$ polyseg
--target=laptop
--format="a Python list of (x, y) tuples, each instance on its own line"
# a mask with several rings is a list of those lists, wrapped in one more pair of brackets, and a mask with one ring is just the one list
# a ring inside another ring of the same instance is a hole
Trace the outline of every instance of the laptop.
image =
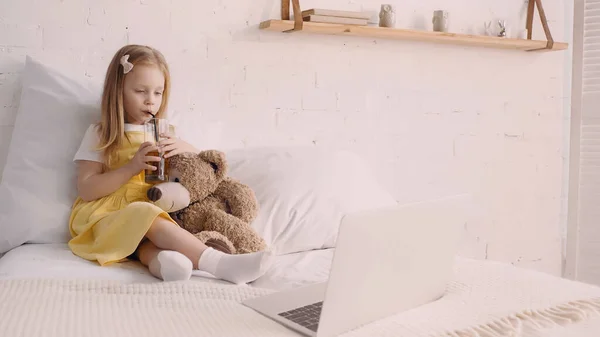
[(443, 296), (453, 271), (453, 264), (458, 247), (462, 230), (467, 220), (470, 198), (465, 194), (445, 198), (364, 211), (344, 216), (341, 222), (328, 280), (324, 282), (269, 294), (244, 301), (244, 305), (306, 336), (328, 337), (337, 335), (391, 315), (423, 305), (436, 300)]

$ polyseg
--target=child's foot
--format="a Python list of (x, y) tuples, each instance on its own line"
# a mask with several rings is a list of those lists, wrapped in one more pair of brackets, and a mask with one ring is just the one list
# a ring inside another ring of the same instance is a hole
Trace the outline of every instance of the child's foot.
[(149, 270), (154, 276), (166, 281), (182, 281), (189, 280), (191, 276), (193, 268), (192, 262), (184, 255), (176, 251), (162, 250), (157, 255), (149, 264)]
[(271, 264), (272, 260), (272, 253), (268, 251), (244, 254), (233, 255), (227, 254), (209, 247), (202, 254), (198, 263), (198, 269), (209, 273), (218, 278), (237, 284), (247, 283), (256, 280), (265, 273)]

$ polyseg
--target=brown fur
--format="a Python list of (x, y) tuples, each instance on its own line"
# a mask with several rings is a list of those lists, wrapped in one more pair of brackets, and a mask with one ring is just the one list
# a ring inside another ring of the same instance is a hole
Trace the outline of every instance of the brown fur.
[(208, 245), (220, 250), (234, 254), (246, 253), (260, 251), (266, 248), (265, 242), (251, 226), (252, 221), (256, 218), (259, 209), (256, 197), (252, 189), (242, 183), (227, 176), (228, 168), (224, 153), (214, 150), (208, 150), (199, 154), (187, 153), (170, 158), (171, 174), (172, 178), (178, 178), (180, 183), (190, 192), (190, 205), (183, 209), (170, 215), (183, 227)]

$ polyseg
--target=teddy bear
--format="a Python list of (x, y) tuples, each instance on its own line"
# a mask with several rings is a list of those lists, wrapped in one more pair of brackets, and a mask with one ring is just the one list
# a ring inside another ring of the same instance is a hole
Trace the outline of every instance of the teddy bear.
[(147, 193), (148, 200), (163, 209), (183, 228), (193, 234), (208, 246), (229, 254), (239, 254), (260, 251), (266, 249), (266, 243), (251, 226), (252, 221), (256, 218), (259, 209), (256, 197), (252, 189), (248, 186), (228, 176), (228, 165), (224, 153), (216, 150), (206, 150), (199, 153), (183, 153), (169, 158), (168, 167), (169, 182), (159, 183), (150, 188)]

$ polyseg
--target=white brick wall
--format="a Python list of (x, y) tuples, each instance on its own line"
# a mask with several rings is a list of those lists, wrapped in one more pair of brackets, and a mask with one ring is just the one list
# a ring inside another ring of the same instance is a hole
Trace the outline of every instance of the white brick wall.
[[(226, 122), (226, 137), (230, 146), (251, 146), (278, 143), (352, 148), (365, 156), (377, 169), (383, 182), (401, 202), (471, 189), (476, 195), (479, 222), (471, 224), (462, 252), (469, 256), (501, 260), (559, 275), (561, 266), (561, 210), (567, 115), (563, 106), (571, 94), (564, 91), (568, 52), (539, 54), (358, 38), (261, 32), (256, 28), (260, 21), (279, 16), (279, 1), (105, 0), (86, 2), (71, 0), (0, 0), (0, 166), (4, 162), (19, 99), (19, 73), (26, 53), (72, 64), (74, 69), (100, 81), (114, 50), (126, 43), (148, 43), (164, 51), (173, 72), (174, 92), (170, 107), (174, 113), (200, 113), (198, 120), (218, 118)], [(477, 33), (483, 30), (483, 21), (501, 18), (509, 20), (513, 36), (524, 23), (524, 0), (461, 0), (410, 0), (396, 2), (398, 27), (429, 28), (432, 10), (445, 7), (451, 14), (451, 31)], [(545, 0), (545, 7), (555, 39), (564, 40), (571, 18), (564, 17), (565, 0)], [(380, 3), (372, 0), (333, 0), (326, 2), (302, 0), (302, 8), (319, 7), (378, 10)], [(537, 21), (535, 35), (542, 36)]]

